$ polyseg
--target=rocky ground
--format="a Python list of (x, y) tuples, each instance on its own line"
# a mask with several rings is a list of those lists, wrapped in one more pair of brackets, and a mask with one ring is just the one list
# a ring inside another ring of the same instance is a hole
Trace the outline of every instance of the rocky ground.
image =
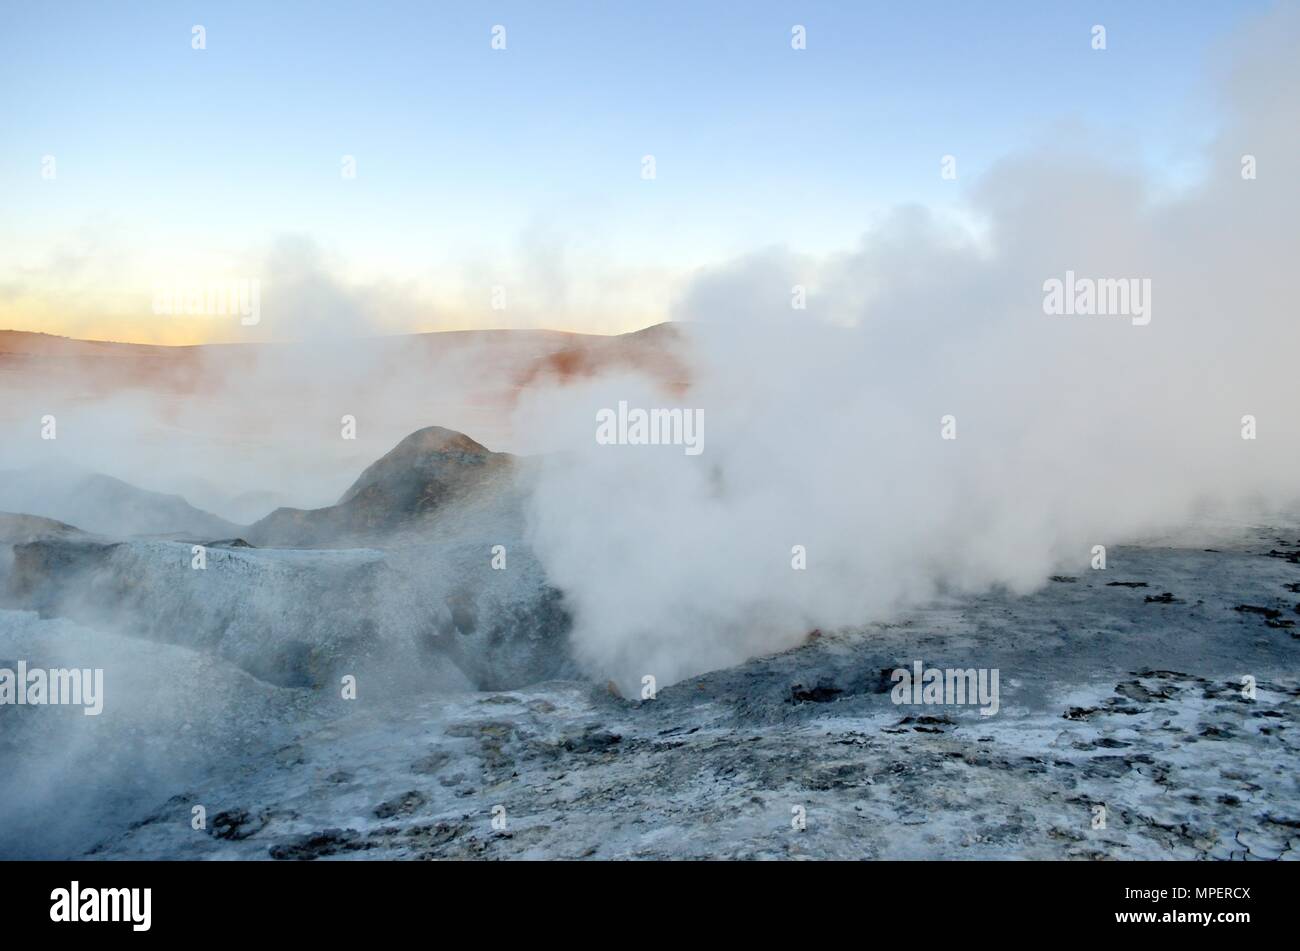
[[(1300, 841), (1300, 529), (1293, 526), (1204, 533), (1111, 551), (1109, 569), (1058, 576), (1028, 598), (995, 594), (929, 606), (895, 624), (821, 633), (797, 649), (678, 683), (645, 700), (620, 698), (604, 685), (552, 679), (516, 689), (414, 691), (361, 676), (354, 701), (332, 685), (277, 686), (207, 652), (124, 637), (24, 611), (0, 612), (0, 658), (52, 664), (68, 657), (105, 667), (108, 703), (97, 719), (66, 709), (0, 708), (0, 855), (124, 858), (347, 859), (368, 858), (1122, 858), (1295, 859)], [(1001, 709), (991, 717), (970, 706), (896, 706), (887, 672), (919, 660), (928, 666), (999, 669)], [(1254, 699), (1243, 696), (1243, 676), (1255, 679)], [(204, 807), (204, 828), (193, 829), (194, 806)]]

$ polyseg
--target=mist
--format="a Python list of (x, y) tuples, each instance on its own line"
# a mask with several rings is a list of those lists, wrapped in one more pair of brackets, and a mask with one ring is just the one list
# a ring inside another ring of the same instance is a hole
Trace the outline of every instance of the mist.
[[(247, 524), (284, 505), (307, 508), (332, 504), (365, 467), (416, 429), (435, 424), (464, 432), (492, 448), (539, 457), (530, 473), (527, 540), (574, 619), (573, 645), (588, 674), (633, 688), (649, 673), (661, 684), (800, 643), (810, 631), (886, 620), (942, 596), (1000, 588), (1030, 592), (1058, 568), (1087, 568), (1094, 545), (1113, 546), (1201, 521), (1214, 511), (1259, 512), (1295, 502), (1299, 448), (1294, 357), (1300, 339), (1290, 301), (1300, 190), (1284, 164), (1298, 151), (1298, 12), (1286, 8), (1261, 19), (1232, 43), (1206, 104), (1220, 131), (1188, 164), (1204, 170), (1196, 184), (1176, 186), (1143, 170), (1138, 149), (1113, 130), (1056, 125), (1052, 141), (1006, 159), (963, 188), (959, 214), (901, 205), (871, 224), (855, 247), (821, 257), (785, 247), (768, 247), (695, 275), (671, 313), (682, 333), (630, 353), (618, 341), (536, 331), (383, 338), (414, 311), (409, 289), (350, 286), (329, 276), (334, 262), (312, 243), (287, 238), (274, 245), (258, 337), (267, 342), (140, 352), (126, 373), (84, 355), (68, 360), (61, 375), (17, 377), (22, 390), (1, 413), (27, 434), (0, 449), (0, 469), (73, 465), (184, 499), (232, 523)], [(596, 414), (619, 405), (702, 410), (707, 440), (698, 456), (674, 446), (598, 445)], [(1149, 285), (1145, 317), (1046, 314), (1046, 284), (1069, 276)], [(573, 298), (574, 266), (536, 237), (529, 278), (556, 307)], [(57, 444), (35, 438), (45, 413), (60, 421)], [(356, 439), (340, 438), (344, 416), (356, 418)], [(1257, 163), (1257, 178), (1242, 177), (1244, 155)], [(1253, 417), (1257, 438), (1242, 439), (1245, 416)]]
[[(20, 204), (11, 239), (54, 247), (0, 274), (0, 302), (20, 327), (0, 334), (0, 667), (102, 673), (102, 709), (0, 701), (0, 858), (197, 859), (543, 858), (1280, 858), (1294, 855), (1300, 604), (1300, 338), (1293, 273), (1300, 248), (1300, 6), (1255, 16), (1153, 11), (1111, 20), (1113, 51), (1090, 47), (1082, 13), (1020, 10), (1014, 31), (954, 8), (945, 22), (827, 7), (792, 29), (775, 10), (753, 24), (697, 11), (520, 18), (509, 49), (438, 29), (440, 81), (402, 14), (343, 11), (286, 29), (302, 55), (278, 87), (259, 73), (270, 31), (259, 15), (231, 10), (208, 55), (167, 24), (115, 34), (137, 63), (166, 63), (177, 94), (214, 108), (290, 103), (297, 121), (227, 155), (189, 148), (181, 162), (133, 154), (172, 104), (96, 71), (103, 102), (142, 122), (86, 124), (64, 29), (36, 45), (62, 72), (15, 59), (20, 73), (67, 79), (33, 86), (16, 128), (69, 130), (49, 146), (65, 164)], [(937, 697), (892, 688), (891, 671), (955, 674), (974, 689)], [(1020, 102), (1010, 84), (1059, 52), (1061, 69)], [(883, 206), (855, 182), (884, 181), (928, 201)], [(1214, 57), (1199, 88), (1157, 67), (1186, 65), (1207, 45)], [(1167, 126), (1151, 117), (1173, 88), (1202, 90)], [(625, 94), (663, 62), (668, 38), (673, 69), (653, 95)], [(69, 237), (66, 222), (100, 205), (121, 212)], [(386, 68), (347, 72), (346, 96), (333, 89), (339, 55)], [(336, 146), (362, 156), (362, 178), (336, 177)], [(234, 287), (248, 308), (217, 306), (201, 291)], [(197, 199), (156, 221), (172, 185)], [(1036, 35), (1045, 44), (1011, 65), (1001, 53)], [(972, 93), (923, 109), (968, 72)], [(969, 22), (979, 55), (952, 56)], [(1141, 83), (1130, 115), (1117, 79)], [(888, 36), (892, 57), (859, 61)], [(400, 108), (433, 90), (432, 112)], [(82, 172), (74, 148), (104, 159)], [(1060, 105), (1037, 125), (1028, 107)], [(132, 169), (157, 178), (133, 191)]]
[[(574, 612), (574, 649), (590, 671), (634, 690), (647, 674), (662, 684), (803, 642), (809, 631), (883, 621), (943, 595), (997, 589), (1031, 592), (1059, 567), (1087, 570), (1094, 545), (1115, 546), (1231, 511), (1241, 518), (1296, 502), (1300, 443), (1293, 278), (1300, 193), (1289, 163), (1300, 150), (1297, 11), (1291, 7), (1260, 21), (1234, 45), (1235, 57), (1216, 79), (1221, 130), (1199, 158), (1203, 179), (1180, 190), (1146, 173), (1109, 131), (1067, 128), (1061, 139), (1004, 160), (973, 184), (965, 215), (945, 217), (920, 207), (899, 207), (868, 230), (857, 247), (820, 259), (778, 246), (699, 275), (676, 309), (692, 343), (690, 389), (680, 396), (629, 375), (529, 394), (517, 425), (564, 452), (550, 455), (532, 501), (530, 541)], [(701, 456), (684, 455), (679, 447), (597, 445), (595, 414), (622, 401), (643, 406), (703, 409), (708, 439)], [(1149, 323), (1127, 316), (1049, 316), (1044, 309), (1046, 281), (1080, 277), (1150, 282)], [(1247, 154), (1257, 162), (1257, 179), (1242, 175)], [(796, 570), (794, 546), (805, 546), (806, 569)], [(791, 305), (803, 287), (806, 310)], [(1242, 438), (1251, 416), (1256, 438)]]

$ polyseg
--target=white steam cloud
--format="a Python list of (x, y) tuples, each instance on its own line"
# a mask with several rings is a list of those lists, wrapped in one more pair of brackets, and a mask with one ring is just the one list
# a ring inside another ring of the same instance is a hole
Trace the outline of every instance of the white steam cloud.
[[(1189, 522), (1211, 505), (1286, 506), (1300, 497), (1300, 376), (1294, 269), (1300, 249), (1300, 184), (1297, 179), (1300, 15), (1289, 7), (1261, 21), (1240, 41), (1236, 66), (1223, 78), (1221, 131), (1205, 153), (1203, 182), (1174, 196), (1122, 154), (1089, 154), (1086, 138), (1007, 160), (980, 181), (970, 210), (979, 234), (917, 208), (900, 208), (849, 253), (819, 261), (773, 248), (701, 277), (680, 306), (693, 346), (694, 372), (686, 394), (667, 393), (629, 376), (535, 394), (520, 419), (569, 451), (549, 459), (534, 498), (531, 540), (575, 614), (574, 646), (589, 670), (635, 688), (647, 673), (662, 683), (800, 642), (809, 630), (882, 620), (939, 594), (996, 587), (1031, 591), (1057, 566), (1087, 567), (1090, 550)], [(598, 409), (629, 405), (701, 407), (707, 420), (707, 450), (697, 457), (672, 447), (598, 445), (593, 437)], [(1094, 278), (1151, 280), (1150, 324), (1138, 327), (1127, 317), (1047, 316), (1043, 283), (1067, 273)], [(794, 285), (807, 286), (807, 310), (791, 308)], [(792, 569), (794, 545), (806, 546), (807, 570)], [(941, 439), (943, 416), (956, 417), (956, 440)], [(1241, 438), (1246, 415), (1256, 418), (1257, 439)], [(1257, 178), (1242, 177), (1245, 155), (1255, 156)]]

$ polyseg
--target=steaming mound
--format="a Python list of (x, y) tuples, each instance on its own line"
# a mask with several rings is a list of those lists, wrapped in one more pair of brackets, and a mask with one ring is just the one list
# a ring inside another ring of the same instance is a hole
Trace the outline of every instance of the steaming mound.
[(492, 452), (464, 434), (433, 426), (412, 434), (366, 470), (334, 507), (312, 511), (281, 509), (252, 527), (207, 536), (204, 566), (196, 567), (191, 542), (91, 537), (68, 526), (36, 519), (0, 524), (0, 605), (68, 619), (94, 628), (186, 646), (219, 656), (262, 680), (282, 686), (323, 686), (348, 673), (430, 691), (450, 685), (502, 690), (576, 672), (567, 646), (570, 619), (562, 599), (527, 546), (514, 456)]
[[(449, 429), (430, 427), (411, 434), (365, 471), (334, 507), (311, 511), (280, 509), (247, 530), (217, 520), (189, 522), (212, 530), (184, 541), (94, 536), (46, 518), (0, 515), (0, 606), (73, 620), (94, 629), (188, 647), (217, 656), (265, 682), (292, 687), (323, 687), (353, 673), (371, 689), (429, 691), (451, 688), (506, 689), (576, 673), (567, 642), (571, 621), (561, 597), (526, 544), (516, 460)], [(194, 540), (206, 546), (204, 564), (195, 564)], [(144, 493), (157, 500), (187, 504), (175, 497)]]
[(113, 542), (84, 537), (50, 538), (0, 547), (0, 606), (72, 619), (92, 628), (194, 648), (221, 657), (260, 679), (282, 686), (324, 686), (352, 673), (369, 685), (402, 683), (421, 692), (464, 686), (505, 689), (573, 673), (567, 642), (569, 619), (558, 592), (547, 585), (543, 570), (518, 539), (487, 528), (510, 547), (510, 571), (492, 570), (488, 546), (475, 539), (441, 536), (438, 545), (410, 546), (390, 553), (373, 550), (297, 551), (210, 547), (203, 570), (195, 569), (190, 544), (162, 541)]
[(462, 433), (434, 426), (414, 432), (366, 470), (334, 506), (315, 510), (280, 508), (252, 526), (246, 536), (254, 544), (265, 547), (334, 547), (382, 540), (401, 532), (417, 530), (453, 502), (469, 501), (473, 497), (489, 500), (508, 491), (513, 457), (505, 453), (494, 453)]
[(204, 570), (194, 570), (190, 544), (160, 541), (106, 542), (83, 540), (42, 540), (14, 546), (9, 588), (12, 603), (47, 616), (69, 617), (98, 628), (182, 645), (219, 655), (264, 681), (287, 686), (319, 685), (341, 668), (388, 648), (397, 650), (415, 619), (401, 599), (384, 597), (386, 567), (379, 552), (253, 552), (241, 549), (210, 549)]
[(137, 535), (181, 535), (189, 537), (230, 537), (239, 533), (240, 527), (191, 505), (181, 496), (148, 491), (109, 476), (68, 467), (41, 467), (0, 473), (0, 509), (75, 525), (88, 532), (121, 537)]
[(245, 762), (272, 756), (292, 740), (300, 724), (310, 716), (314, 692), (280, 688), (259, 681), (218, 658), (204, 656), (184, 648), (118, 636), (63, 620), (40, 620), (34, 614), (0, 611), (0, 665), (11, 665), (20, 657), (34, 667), (104, 668), (103, 715), (87, 718), (78, 707), (0, 707), (0, 850), (5, 859), (78, 856), (118, 823), (125, 804), (139, 797), (160, 803), (179, 793), (185, 781), (216, 767), (230, 776)]
[(33, 516), (0, 512), (0, 594), (9, 589), (13, 566), (13, 546), (42, 541), (61, 541), (75, 539), (85, 539), (85, 535), (77, 528), (57, 521)]
[(82, 534), (79, 529), (55, 520), (20, 514), (0, 512), (0, 545), (8, 545), (21, 544), (43, 539), (76, 537)]

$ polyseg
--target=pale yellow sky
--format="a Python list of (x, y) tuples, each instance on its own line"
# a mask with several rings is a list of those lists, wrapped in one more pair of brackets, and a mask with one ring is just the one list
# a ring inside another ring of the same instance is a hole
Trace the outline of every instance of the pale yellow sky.
[[(53, 244), (42, 252), (28, 251), (0, 270), (0, 329), (42, 332), (78, 338), (171, 345), (297, 339), (313, 336), (356, 336), (504, 327), (553, 329), (592, 333), (623, 333), (670, 319), (674, 299), (690, 276), (682, 269), (662, 267), (620, 268), (590, 256), (532, 258), (517, 254), (502, 258), (504, 265), (462, 261), (436, 272), (428, 269), (395, 275), (376, 267), (358, 269), (306, 239), (286, 238), (256, 253), (191, 248), (183, 255), (167, 249), (133, 253), (94, 234)], [(194, 297), (203, 299), (196, 307), (186, 303)]]

